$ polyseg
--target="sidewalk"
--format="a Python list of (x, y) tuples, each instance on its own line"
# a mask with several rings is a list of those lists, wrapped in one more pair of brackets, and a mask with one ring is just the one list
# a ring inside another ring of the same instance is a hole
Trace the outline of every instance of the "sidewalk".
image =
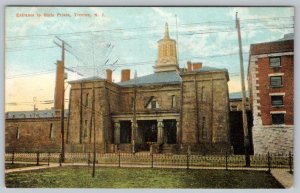
[(293, 178), (295, 177), (286, 170), (280, 169), (273, 169), (272, 168), (271, 173), (276, 180), (281, 183), (284, 187), (285, 188), (291, 188), (293, 185), (293, 180), (294, 182)]
[(34, 166), (20, 168), (6, 169), (5, 170), (5, 174), (6, 174), (14, 172), (32, 171), (33, 170), (46, 169), (48, 168), (59, 167), (59, 164), (55, 163), (51, 163), (48, 167), (48, 165)]

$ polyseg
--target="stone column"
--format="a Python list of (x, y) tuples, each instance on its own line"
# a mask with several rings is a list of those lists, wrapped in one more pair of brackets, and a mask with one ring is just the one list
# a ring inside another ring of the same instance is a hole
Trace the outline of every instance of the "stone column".
[(157, 120), (157, 143), (162, 144), (164, 141), (163, 125), (163, 121), (161, 120)]
[(114, 144), (119, 144), (120, 142), (120, 122), (118, 121), (119, 122), (114, 122)]
[(138, 122), (136, 122), (136, 136), (135, 134), (136, 138), (135, 136), (135, 142), (136, 144), (140, 144), (143, 143), (141, 134), (141, 130), (139, 128)]
[(180, 143), (180, 121), (176, 119), (176, 143)]
[[(135, 153), (136, 151), (135, 144), (136, 146), (136, 132), (137, 124), (136, 125), (132, 119), (131, 124), (131, 135), (132, 141), (131, 139), (132, 149), (132, 153)], [(135, 122), (137, 123), (137, 121)]]

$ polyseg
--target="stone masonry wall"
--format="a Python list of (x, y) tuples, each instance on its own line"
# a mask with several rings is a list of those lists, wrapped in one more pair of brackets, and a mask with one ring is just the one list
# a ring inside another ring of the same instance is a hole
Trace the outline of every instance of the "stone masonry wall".
[(222, 151), (230, 151), (229, 124), (229, 107), (228, 90), (226, 72), (221, 72), (217, 73), (188, 73), (182, 75), (183, 83), (183, 95), (182, 118), (182, 143), (194, 145), (195, 151), (203, 151), (203, 147), (197, 147), (200, 149), (197, 150), (196, 146), (201, 144), (212, 151), (214, 149), (219, 152)]
[[(109, 88), (106, 88), (106, 81), (96, 81), (94, 86), (92, 82), (77, 82), (73, 83), (71, 88), (70, 109), (68, 145), (68, 151), (77, 152), (84, 152), (91, 151), (91, 146), (94, 142), (94, 124), (95, 126), (96, 136), (95, 136), (97, 147), (97, 152), (105, 152), (107, 140), (111, 138), (112, 133), (109, 133), (111, 126), (109, 113), (108, 111), (111, 103), (108, 99), (110, 94)], [(93, 114), (93, 87), (95, 87), (95, 119), (94, 121)]]
[(252, 128), (253, 135), (254, 153), (257, 154), (265, 154), (269, 152), (272, 153), (286, 154), (293, 151), (293, 140), (294, 128), (291, 126), (279, 126), (275, 127), (269, 126), (271, 127), (264, 126), (260, 127), (256, 126)]
[[(25, 119), (6, 119), (5, 124), (5, 147), (6, 151), (29, 152), (38, 152), (36, 151), (45, 152), (59, 152), (61, 148), (61, 137), (60, 122), (60, 118), (34, 118), (30, 119), (29, 118)], [(66, 132), (67, 121), (65, 118), (65, 130)], [(52, 125), (52, 135), (50, 132), (51, 123)], [(19, 134), (17, 133), (19, 129)]]
[[(174, 85), (157, 85), (138, 87), (136, 89), (136, 110), (137, 112), (141, 112), (148, 111), (146, 107), (151, 97), (154, 97), (157, 101), (159, 105), (159, 110), (175, 110), (180, 108), (180, 85), (176, 84)], [(119, 113), (132, 112), (132, 108), (133, 106), (132, 102), (134, 95), (134, 89), (133, 87), (129, 87), (127, 88), (120, 88), (120, 104)], [(175, 108), (172, 108), (172, 98), (173, 94), (175, 96), (176, 106)]]

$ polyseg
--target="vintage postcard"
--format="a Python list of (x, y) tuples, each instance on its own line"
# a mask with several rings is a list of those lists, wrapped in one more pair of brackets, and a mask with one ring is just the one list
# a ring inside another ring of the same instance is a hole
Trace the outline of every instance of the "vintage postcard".
[(41, 7), (7, 6), (5, 10), (5, 183), (8, 188), (204, 188), (290, 188), (293, 184), (294, 166), (293, 162), (294, 104), (294, 7), (288, 7)]

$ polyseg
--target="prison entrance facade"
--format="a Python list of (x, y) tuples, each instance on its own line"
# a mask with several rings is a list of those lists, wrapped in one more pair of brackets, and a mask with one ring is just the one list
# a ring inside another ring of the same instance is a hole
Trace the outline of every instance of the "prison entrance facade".
[(114, 126), (113, 131), (113, 142), (117, 149), (123, 152), (135, 152), (152, 151), (159, 153), (164, 153), (164, 146), (169, 148), (179, 143), (179, 120), (178, 116), (168, 117), (151, 117), (147, 116), (143, 117), (136, 117), (136, 124), (135, 126), (132, 117), (124, 118), (126, 117), (113, 117)]

